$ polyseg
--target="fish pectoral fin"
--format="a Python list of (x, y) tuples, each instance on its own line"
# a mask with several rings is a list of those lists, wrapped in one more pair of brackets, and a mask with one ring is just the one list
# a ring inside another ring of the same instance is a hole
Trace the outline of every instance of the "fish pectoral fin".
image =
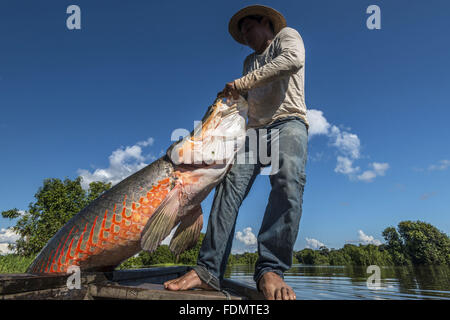
[(201, 230), (203, 225), (203, 215), (201, 205), (198, 205), (181, 218), (181, 222), (176, 231), (170, 242), (169, 249), (178, 257), (182, 252), (191, 248), (195, 246), (200, 235)]
[(175, 186), (161, 203), (147, 222), (141, 234), (141, 246), (142, 250), (150, 251), (151, 252), (157, 249), (160, 243), (169, 235), (171, 231), (178, 223), (180, 219), (179, 218), (178, 212), (180, 208), (180, 195), (181, 189), (179, 186)]

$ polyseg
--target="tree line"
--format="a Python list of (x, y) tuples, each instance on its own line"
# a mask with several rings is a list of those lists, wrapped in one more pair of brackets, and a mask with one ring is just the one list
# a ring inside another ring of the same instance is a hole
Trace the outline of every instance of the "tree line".
[[(450, 239), (445, 233), (428, 223), (420, 221), (401, 221), (397, 228), (387, 227), (382, 234), (385, 240), (385, 244), (377, 245), (370, 244), (366, 245), (345, 244), (342, 249), (331, 249), (324, 247), (315, 250), (307, 248), (302, 250), (293, 252), (293, 263), (319, 265), (450, 265)], [(17, 209), (13, 209), (1, 212), (2, 217), (17, 220), (13, 229), (19, 236), (19, 240), (9, 248), (14, 250), (15, 254), (7, 257), (0, 257), (0, 266), (3, 261), (8, 261), (8, 265), (13, 265), (16, 260), (22, 264), (30, 262), (46, 244), (49, 240), (69, 219), (111, 187), (111, 183), (95, 182), (90, 183), (88, 190), (84, 190), (81, 185), (81, 177), (74, 179), (46, 179), (35, 195), (36, 201), (29, 204), (28, 209), (24, 214)], [(122, 263), (121, 268), (129, 268), (146, 266), (158, 264), (184, 264), (191, 265), (195, 264), (204, 235), (202, 233), (195, 247), (175, 257), (166, 245), (161, 245), (154, 253), (142, 252)], [(231, 254), (228, 260), (228, 265), (243, 264), (254, 265), (258, 258), (258, 253), (247, 252), (240, 254)], [(19, 257), (14, 260), (12, 256)]]
[(343, 248), (337, 250), (324, 247), (319, 248), (318, 250), (304, 249), (295, 253), (296, 257), (300, 263), (309, 264), (334, 265), (426, 265), (450, 265), (450, 239), (446, 234), (430, 224), (422, 221), (403, 221), (398, 224), (398, 228), (390, 227), (386, 228), (382, 234), (386, 243), (377, 246), (372, 244), (362, 245), (345, 244)]
[[(386, 228), (382, 234), (386, 243), (379, 245), (370, 244), (364, 245), (345, 244), (341, 249), (330, 249), (324, 246), (314, 250), (309, 248), (293, 252), (293, 263), (298, 263), (312, 265), (329, 265), (342, 266), (346, 265), (363, 266), (373, 265), (386, 266), (439, 265), (450, 265), (450, 238), (431, 224), (420, 221), (403, 221), (398, 224), (398, 230), (393, 227)], [(196, 247), (183, 253), (178, 260), (171, 253), (167, 246), (161, 246), (153, 253), (141, 252), (135, 261), (137, 266), (142, 266), (161, 263), (172, 263), (195, 264), (203, 237), (203, 233)], [(244, 264), (255, 265), (259, 255), (255, 252), (247, 252), (240, 254), (230, 254), (227, 265), (240, 265)]]

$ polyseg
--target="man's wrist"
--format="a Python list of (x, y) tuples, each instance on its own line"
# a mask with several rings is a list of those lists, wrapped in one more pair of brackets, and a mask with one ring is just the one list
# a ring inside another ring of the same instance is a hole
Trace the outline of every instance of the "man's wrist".
[(240, 79), (236, 79), (235, 81), (234, 79), (233, 85), (236, 90), (240, 92), (244, 92)]

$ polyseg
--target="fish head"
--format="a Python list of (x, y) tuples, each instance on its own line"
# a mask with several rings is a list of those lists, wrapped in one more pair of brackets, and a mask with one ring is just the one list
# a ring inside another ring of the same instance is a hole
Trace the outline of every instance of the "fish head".
[(228, 164), (233, 160), (236, 153), (245, 143), (247, 114), (248, 110), (248, 106), (247, 102), (243, 97), (239, 95), (238, 99), (230, 98), (217, 98), (213, 104), (208, 109), (202, 120), (196, 123), (194, 130), (179, 141), (173, 144), (166, 153), (172, 162), (177, 165), (184, 164), (199, 166), (205, 166), (221, 164)]

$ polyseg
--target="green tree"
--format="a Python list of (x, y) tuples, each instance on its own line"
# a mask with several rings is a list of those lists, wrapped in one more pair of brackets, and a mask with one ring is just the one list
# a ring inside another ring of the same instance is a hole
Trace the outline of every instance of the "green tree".
[(295, 253), (295, 255), (298, 261), (303, 264), (313, 264), (314, 260), (314, 250), (309, 248), (305, 248), (305, 249), (299, 251)]
[(386, 244), (385, 248), (390, 254), (395, 265), (409, 265), (410, 261), (405, 254), (405, 250), (403, 242), (401, 238), (396, 229), (392, 227), (389, 227), (384, 230), (382, 234), (387, 244)]
[(88, 191), (83, 190), (81, 183), (81, 176), (73, 180), (67, 178), (63, 181), (53, 178), (45, 179), (43, 184), (35, 195), (36, 201), (30, 204), (27, 212), (21, 215), (19, 210), (15, 209), (4, 211), (0, 214), (5, 218), (18, 219), (13, 229), (20, 237), (12, 249), (15, 249), (18, 254), (24, 256), (29, 256), (37, 254), (45, 245), (48, 241), (67, 221), (102, 193), (111, 187), (110, 183), (106, 184), (102, 182), (92, 182), (89, 187)]
[(160, 245), (154, 252), (150, 253), (147, 251), (142, 251), (137, 255), (128, 259), (121, 264), (118, 268), (119, 269), (140, 268), (157, 264), (173, 263), (177, 263), (191, 265), (196, 265), (198, 255), (204, 236), (202, 232), (194, 248), (192, 248), (180, 254), (178, 258), (170, 251), (169, 246), (165, 245)]
[(175, 262), (175, 258), (174, 254), (170, 251), (168, 245), (160, 245), (154, 252), (150, 253), (146, 251), (142, 251), (140, 254), (141, 259), (143, 266), (147, 266), (157, 264), (169, 263), (173, 263)]
[(331, 250), (329, 254), (329, 261), (330, 265), (341, 266), (346, 265), (350, 265), (351, 263), (351, 258), (342, 250)]
[(252, 265), (256, 264), (256, 260), (257, 261), (259, 256), (257, 252), (247, 252), (243, 254), (245, 258), (244, 258), (247, 263), (248, 264)]
[(192, 248), (181, 253), (177, 260), (178, 263), (181, 263), (189, 265), (194, 265), (196, 264), (199, 253), (205, 234), (201, 233), (196, 245)]
[(322, 246), (318, 249), (320, 250), (320, 254), (324, 256), (329, 256), (330, 251), (326, 246)]
[(319, 250), (315, 250), (308, 248), (306, 248), (302, 250), (295, 253), (295, 256), (299, 262), (303, 264), (320, 265), (329, 265), (329, 261), (328, 254), (329, 256), (329, 251), (327, 248), (323, 247)]
[(121, 264), (116, 268), (120, 270), (127, 269), (140, 268), (144, 267), (144, 265), (142, 261), (142, 257), (140, 252), (139, 254), (129, 258), (121, 263)]
[(450, 239), (445, 233), (440, 231), (435, 227), (428, 223), (420, 221), (404, 221), (399, 223), (398, 228), (401, 237), (402, 237), (404, 245), (404, 253), (409, 256), (413, 264), (418, 265), (450, 265)]
[(228, 258), (228, 260), (227, 265), (230, 266), (237, 264), (236, 261), (237, 263), (235, 256), (236, 255), (230, 254)]

